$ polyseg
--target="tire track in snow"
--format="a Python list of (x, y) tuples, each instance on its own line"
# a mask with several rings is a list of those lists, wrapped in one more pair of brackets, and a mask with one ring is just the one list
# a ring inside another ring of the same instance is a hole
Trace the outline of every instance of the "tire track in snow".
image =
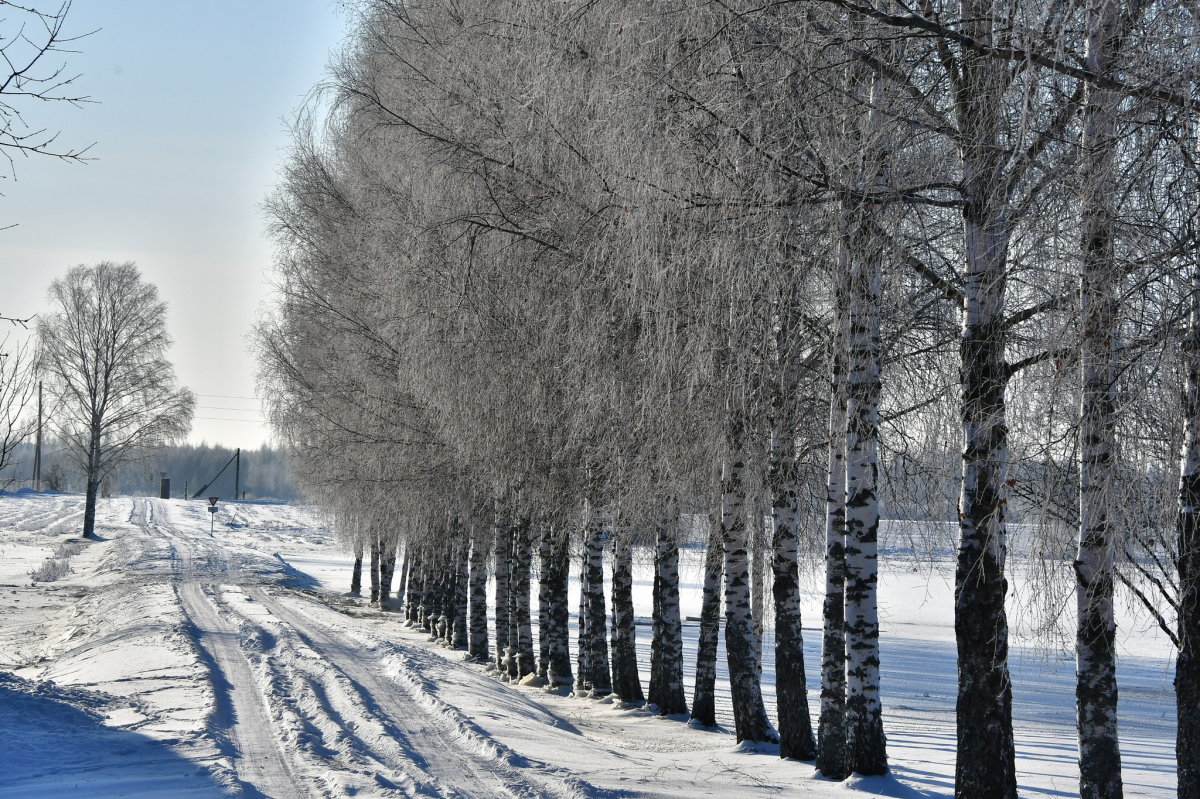
[[(277, 744), (278, 739), (246, 658), (240, 647), (238, 631), (225, 621), (205, 594), (193, 570), (191, 546), (184, 540), (159, 527), (159, 531), (168, 536), (178, 556), (178, 593), (183, 609), (198, 633), (197, 643), (210, 658), (210, 668), (213, 672), (214, 691), (218, 693), (215, 720), (227, 736), (233, 751), (233, 765), (245, 795), (251, 797), (293, 797), (306, 795), (306, 791), (294, 780), (287, 763)], [(152, 503), (147, 501), (146, 518), (148, 524), (153, 517)]]
[(383, 661), (357, 643), (340, 640), (336, 635), (280, 603), (261, 588), (246, 589), (281, 622), (294, 630), (308, 646), (324, 658), (348, 680), (374, 714), (386, 723), (409, 758), (438, 788), (441, 796), (465, 798), (505, 796), (522, 797), (577, 796), (578, 791), (536, 784), (517, 769), (498, 759), (481, 755), (463, 747), (458, 730), (444, 726), (384, 672)]

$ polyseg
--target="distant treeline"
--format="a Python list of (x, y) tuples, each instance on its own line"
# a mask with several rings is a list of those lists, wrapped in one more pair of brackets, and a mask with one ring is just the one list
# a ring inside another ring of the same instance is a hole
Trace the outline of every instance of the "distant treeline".
[[(229, 498), (234, 494), (235, 465), (231, 463), (218, 479), (212, 480), (234, 455), (235, 449), (221, 446), (183, 444), (164, 448), (146, 460), (124, 466), (105, 480), (102, 491), (108, 495), (158, 495), (161, 472), (171, 479), (171, 496), (183, 497), (185, 488), (193, 494), (206, 483), (213, 480), (205, 494)], [(267, 499), (290, 500), (299, 499), (300, 495), (291, 478), (286, 455), (282, 450), (265, 446), (258, 449), (244, 449), (241, 454), (239, 487), (247, 499)], [(48, 442), (44, 448), (41, 487), (65, 491), (83, 491), (85, 478), (55, 442)], [(21, 444), (14, 455), (13, 464), (0, 472), (0, 488), (32, 487), (34, 444)]]

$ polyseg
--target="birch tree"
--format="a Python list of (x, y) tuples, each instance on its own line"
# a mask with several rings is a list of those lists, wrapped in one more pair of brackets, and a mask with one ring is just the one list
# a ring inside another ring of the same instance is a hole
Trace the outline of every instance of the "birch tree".
[(102, 480), (118, 466), (143, 456), (157, 446), (179, 440), (188, 433), (196, 402), (191, 391), (176, 386), (173, 366), (166, 357), (171, 341), (166, 329), (166, 306), (153, 285), (145, 282), (134, 264), (105, 262), (92, 266), (77, 266), (51, 284), (48, 295), (53, 311), (39, 318), (37, 329), (40, 372), (45, 375), (53, 402), (53, 427), (87, 481), (82, 535), (94, 537), (97, 498)]

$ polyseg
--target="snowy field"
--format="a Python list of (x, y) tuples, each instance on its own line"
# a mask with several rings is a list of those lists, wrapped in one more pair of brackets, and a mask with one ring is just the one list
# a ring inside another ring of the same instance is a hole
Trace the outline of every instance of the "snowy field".
[[(891, 775), (842, 783), (825, 782), (808, 763), (781, 761), (775, 752), (735, 745), (727, 684), (718, 684), (719, 730), (697, 729), (635, 709), (499, 683), (480, 667), (345, 593), (352, 563), (310, 511), (295, 506), (248, 503), (223, 504), (212, 537), (205, 502), (119, 498), (100, 501), (96, 542), (79, 543), (83, 499), (77, 495), (0, 495), (0, 796), (292, 796), (603, 797), (949, 796), (953, 787), (955, 666), (952, 614), (952, 563), (886, 558), (881, 565), (882, 683)], [(1127, 608), (1120, 627), (1120, 725), (1127, 797), (1168, 797), (1175, 792), (1171, 643)], [(1017, 640), (1012, 650), (1019, 786), (1022, 797), (1076, 796), (1073, 659)], [(820, 597), (812, 577), (804, 598), (810, 706), (815, 720), (818, 700)], [(634, 585), (643, 684), (649, 675), (650, 570), (643, 562)], [(683, 551), (683, 614), (698, 617), (700, 608), (700, 552)], [(685, 622), (686, 681), (690, 697), (697, 622)], [(764, 694), (773, 714), (773, 668), (769, 633), (764, 656)], [(1022, 630), (1023, 580), (1014, 576), (1013, 628)]]

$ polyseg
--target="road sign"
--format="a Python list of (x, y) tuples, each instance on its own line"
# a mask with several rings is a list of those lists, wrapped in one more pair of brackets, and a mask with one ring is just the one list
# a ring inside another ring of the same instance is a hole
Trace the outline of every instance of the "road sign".
[(210, 496), (212, 497), (208, 497), (210, 504), (211, 505), (215, 507), (219, 499), (219, 497), (215, 496)]
[(210, 513), (214, 514), (218, 512), (218, 508), (214, 506), (211, 507), (207, 509)]

